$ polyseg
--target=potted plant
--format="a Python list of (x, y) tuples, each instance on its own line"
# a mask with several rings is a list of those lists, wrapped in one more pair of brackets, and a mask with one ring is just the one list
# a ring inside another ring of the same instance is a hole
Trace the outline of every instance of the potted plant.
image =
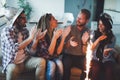
[(32, 10), (32, 8), (29, 3), (30, 2), (28, 2), (25, 0), (20, 0), (18, 1), (19, 7), (20, 7), (24, 9), (25, 11), (26, 17), (27, 15), (27, 19), (30, 19), (30, 15)]

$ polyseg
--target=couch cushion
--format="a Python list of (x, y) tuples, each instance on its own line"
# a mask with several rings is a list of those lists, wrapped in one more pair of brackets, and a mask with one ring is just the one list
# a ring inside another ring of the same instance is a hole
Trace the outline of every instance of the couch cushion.
[(26, 71), (20, 74), (20, 75), (17, 80), (35, 80), (35, 70), (31, 71)]
[(70, 80), (80, 80), (80, 76), (82, 72), (81, 69), (74, 67), (71, 69), (71, 73)]
[(80, 76), (82, 72), (81, 69), (74, 67), (71, 69), (71, 75), (74, 76)]

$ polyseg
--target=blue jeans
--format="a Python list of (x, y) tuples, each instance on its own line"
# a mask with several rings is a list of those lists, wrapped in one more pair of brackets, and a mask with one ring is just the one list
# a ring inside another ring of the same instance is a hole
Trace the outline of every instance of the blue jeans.
[(41, 58), (31, 57), (23, 63), (16, 65), (12, 63), (7, 66), (6, 71), (6, 80), (16, 80), (16, 79), (19, 75), (19, 74), (25, 70), (26, 69), (29, 71), (35, 69), (36, 69), (35, 76), (36, 74), (36, 80), (45, 80), (45, 71), (46, 63), (45, 59)]
[(46, 80), (62, 80), (63, 74), (63, 65), (61, 60), (57, 58), (50, 60), (47, 61), (47, 69), (46, 76)]

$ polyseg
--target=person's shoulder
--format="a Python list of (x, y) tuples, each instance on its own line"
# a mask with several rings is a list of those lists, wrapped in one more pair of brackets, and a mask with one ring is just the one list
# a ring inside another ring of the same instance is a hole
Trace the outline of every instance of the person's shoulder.
[(10, 25), (6, 25), (5, 27), (1, 29), (1, 34), (7, 32), (9, 32), (12, 28), (11, 29)]
[(0, 33), (1, 39), (4, 39), (4, 37), (9, 35), (10, 34), (10, 30), (9, 26), (5, 26), (5, 27), (1, 29)]

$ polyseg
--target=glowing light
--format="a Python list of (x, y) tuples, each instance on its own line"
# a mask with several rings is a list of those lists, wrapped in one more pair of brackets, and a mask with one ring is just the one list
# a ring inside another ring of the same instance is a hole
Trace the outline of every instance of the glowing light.
[(91, 47), (91, 43), (88, 43), (86, 54), (86, 69), (85, 73), (86, 71), (86, 76), (85, 80), (90, 80), (89, 77), (89, 73), (91, 65), (90, 67), (90, 65), (92, 58), (92, 52)]

